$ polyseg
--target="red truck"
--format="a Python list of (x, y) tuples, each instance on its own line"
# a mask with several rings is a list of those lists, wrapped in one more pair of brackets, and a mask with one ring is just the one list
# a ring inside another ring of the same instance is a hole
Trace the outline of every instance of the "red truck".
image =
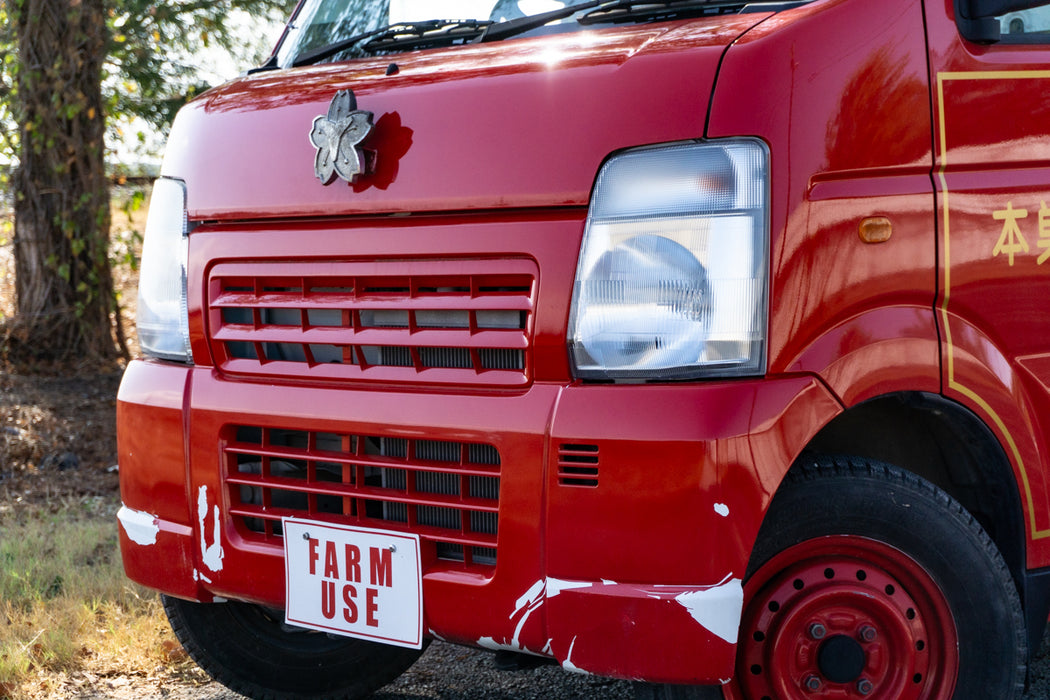
[(129, 577), (160, 592), (174, 631), (193, 658), (223, 684), (254, 697), (363, 697), (398, 676), (432, 639), (549, 659), (572, 671), (641, 681), (639, 695), (666, 698), (1011, 698), (1023, 692), (1028, 659), (1041, 640), (1050, 604), (1050, 48), (1039, 0), (674, 0), (303, 0), (267, 64), (190, 102), (177, 117), (152, 198), (141, 269), (139, 332), (145, 359), (129, 364), (118, 399), (122, 556)]

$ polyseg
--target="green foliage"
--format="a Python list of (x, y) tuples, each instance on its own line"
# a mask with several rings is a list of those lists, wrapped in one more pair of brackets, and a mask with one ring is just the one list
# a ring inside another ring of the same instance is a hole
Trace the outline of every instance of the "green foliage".
[[(261, 47), (250, 42), (238, 31), (246, 17), (274, 21), (288, 17), (296, 0), (222, 0), (215, 2), (178, 0), (159, 4), (152, 0), (115, 0), (108, 4), (106, 57), (103, 91), (111, 142), (125, 138), (128, 126), (137, 118), (164, 132), (183, 103), (211, 86), (200, 79), (195, 59), (205, 47), (216, 46), (228, 49), (245, 67), (262, 62)], [(18, 130), (14, 127), (16, 120), (18, 59), (14, 20), (23, 4), (18, 0), (0, 0), (0, 164), (15, 160), (18, 152)], [(83, 109), (83, 105), (72, 103), (56, 106), (71, 120)], [(9, 183), (6, 169), (0, 169), (0, 193), (8, 189)], [(34, 149), (45, 150), (55, 145), (42, 138), (32, 144)], [(137, 138), (146, 146), (146, 136), (140, 131)], [(34, 138), (32, 125), (27, 125), (30, 138)]]
[[(0, 2), (0, 163), (10, 159), (10, 155), (16, 151), (17, 145), (12, 107), (16, 82), (17, 55), (16, 57), (13, 22), (8, 12), (6, 3)], [(9, 186), (9, 174), (6, 167), (0, 171), (0, 191), (6, 191)]]
[(208, 87), (196, 77), (198, 68), (190, 61), (203, 49), (215, 45), (228, 49), (244, 61), (257, 64), (262, 57), (247, 54), (244, 37), (234, 35), (234, 24), (230, 18), (242, 13), (270, 19), (285, 18), (295, 3), (290, 0), (223, 0), (216, 2), (185, 0), (163, 3), (152, 0), (119, 0), (110, 4), (108, 24), (110, 32), (108, 75), (105, 86), (110, 114), (140, 117), (156, 127), (165, 128), (183, 103)]
[(140, 253), (143, 241), (143, 233), (139, 231), (134, 222), (141, 218), (140, 214), (146, 205), (147, 193), (144, 188), (118, 188), (115, 193), (115, 202), (117, 210), (122, 214), (126, 225), (116, 227), (111, 231), (110, 252), (110, 265), (115, 268), (123, 266), (132, 271), (137, 271), (140, 259)]

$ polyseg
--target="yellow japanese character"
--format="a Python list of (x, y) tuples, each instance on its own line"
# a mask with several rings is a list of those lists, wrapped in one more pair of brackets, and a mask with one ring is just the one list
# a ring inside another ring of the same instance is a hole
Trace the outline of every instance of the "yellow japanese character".
[(1048, 259), (1050, 259), (1050, 208), (1047, 207), (1045, 201), (1041, 201), (1041, 207), (1038, 214), (1038, 227), (1039, 235), (1038, 246), (1045, 249), (1037, 259), (1037, 263), (1041, 265)]
[(1014, 266), (1014, 254), (1029, 251), (1029, 247), (1017, 223), (1018, 219), (1027, 218), (1028, 212), (1024, 209), (1013, 209), (1012, 201), (1008, 201), (1006, 210), (997, 210), (993, 212), (994, 219), (1004, 221), (1003, 230), (993, 251), (993, 258), (1005, 252), (1009, 257), (1009, 265)]

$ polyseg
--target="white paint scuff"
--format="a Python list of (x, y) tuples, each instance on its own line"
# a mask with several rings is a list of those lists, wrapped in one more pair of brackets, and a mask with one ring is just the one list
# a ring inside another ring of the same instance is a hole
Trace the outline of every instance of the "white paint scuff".
[[(592, 587), (596, 585), (594, 582), (584, 581), (571, 581), (547, 577), (546, 582), (546, 598), (553, 598), (565, 590), (570, 590), (575, 589)], [(612, 582), (602, 581), (607, 585)]]
[(490, 637), (481, 637), (477, 643), (479, 647), (493, 651), (499, 651), (503, 650), (512, 651), (517, 651), (516, 647), (512, 647), (508, 645), (496, 642), (494, 638)]
[(714, 506), (714, 511), (719, 515), (723, 517), (728, 517), (730, 512), (728, 505), (721, 503), (716, 503)]
[(156, 544), (157, 538), (160, 530), (158, 517), (149, 513), (133, 509), (122, 504), (118, 512), (117, 517), (129, 539), (139, 545), (148, 546)]
[(213, 525), (212, 529), (214, 541), (209, 545), (207, 541), (206, 524), (208, 513), (208, 501), (207, 486), (202, 485), (199, 489), (198, 496), (198, 523), (200, 532), (201, 552), (202, 561), (207, 568), (214, 572), (222, 571), (223, 565), (224, 552), (221, 542), (221, 530), (220, 511), (218, 505), (214, 506), (212, 512)]
[(567, 671), (583, 675), (592, 675), (576, 666), (571, 660), (573, 651), (577, 638), (574, 636), (569, 648), (565, 661), (562, 662), (562, 668)]
[(509, 619), (513, 620), (515, 616), (522, 615), (516, 625), (512, 640), (513, 647), (517, 650), (525, 651), (520, 642), (520, 636), (526, 622), (534, 611), (541, 607), (545, 600), (545, 594), (546, 584), (544, 580), (539, 580), (530, 587), (528, 591), (516, 601), (516, 607)]
[(493, 637), (482, 637), (477, 641), (477, 646), (492, 651), (507, 651), (532, 655), (535, 656), (545, 656), (544, 654), (531, 651), (516, 644), (508, 644), (497, 642)]
[[(710, 632), (734, 645), (737, 640), (743, 604), (742, 580), (728, 575), (717, 585), (677, 593), (673, 600), (686, 609), (693, 619)], [(524, 648), (520, 640), (524, 626), (534, 612), (542, 607), (544, 603), (566, 591), (621, 586), (614, 581), (603, 579), (599, 581), (575, 581), (547, 577), (532, 584), (524, 594), (516, 600), (514, 609), (508, 619), (515, 623), (513, 638), (499, 641), (489, 636), (478, 639), (478, 646), (492, 650), (506, 650), (548, 656), (552, 655), (553, 640), (549, 639), (543, 650), (538, 653)], [(682, 587), (654, 584), (650, 586), (635, 586), (625, 585), (621, 587), (653, 599), (670, 601), (676, 592), (682, 591)], [(562, 667), (570, 672), (588, 674), (571, 660), (577, 638), (573, 638)], [(721, 506), (728, 516), (728, 507), (717, 503), (716, 510)]]
[(519, 616), (511, 642), (513, 649), (528, 652), (520, 643), (520, 636), (525, 624), (533, 612), (540, 608), (547, 600), (556, 596), (566, 590), (589, 588), (601, 585), (617, 585), (612, 581), (604, 580), (600, 583), (588, 581), (571, 581), (548, 577), (537, 581), (516, 601), (515, 609), (508, 618), (512, 620)]
[(517, 599), (515, 609), (510, 616), (511, 620), (523, 610), (535, 604), (537, 601), (542, 599), (545, 583), (542, 579), (534, 583), (522, 596)]
[(743, 603), (742, 579), (728, 578), (720, 584), (709, 588), (682, 593), (674, 599), (682, 605), (698, 623), (711, 632), (731, 644), (736, 644), (738, 635)]

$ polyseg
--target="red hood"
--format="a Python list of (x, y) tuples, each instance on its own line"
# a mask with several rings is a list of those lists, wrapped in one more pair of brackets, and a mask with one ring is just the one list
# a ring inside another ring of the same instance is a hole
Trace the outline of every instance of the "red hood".
[[(638, 25), (404, 54), (343, 64), (259, 73), (212, 90), (182, 110), (173, 127), (162, 172), (187, 181), (190, 219), (217, 220), (586, 205), (597, 168), (610, 153), (626, 147), (701, 137), (717, 68), (723, 49), (767, 14), (749, 14), (684, 22)], [(363, 145), (377, 154), (376, 171), (352, 185), (340, 180), (324, 187), (314, 174), (315, 149), (308, 137), (315, 117), (326, 114), (334, 93), (351, 87), (361, 109), (374, 113), (376, 128)], [(400, 68), (394, 75), (385, 75), (392, 61)]]

